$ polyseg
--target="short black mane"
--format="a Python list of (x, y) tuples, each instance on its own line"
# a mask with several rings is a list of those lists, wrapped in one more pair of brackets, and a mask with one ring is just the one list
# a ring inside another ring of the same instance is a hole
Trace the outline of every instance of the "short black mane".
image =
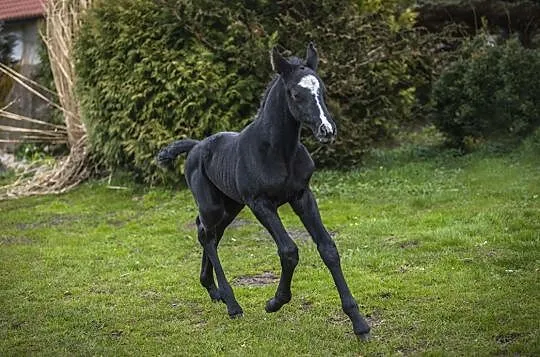
[(274, 75), (272, 79), (267, 86), (261, 99), (259, 107), (256, 114), (255, 119), (259, 118), (260, 114), (263, 110), (266, 102), (269, 95), (270, 91), (276, 82), (280, 77), (278, 74)]

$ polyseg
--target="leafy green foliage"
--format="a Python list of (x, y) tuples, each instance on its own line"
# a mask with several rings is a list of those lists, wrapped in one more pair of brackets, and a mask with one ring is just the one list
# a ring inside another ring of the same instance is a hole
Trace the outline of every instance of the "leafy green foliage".
[(383, 4), (378, 1), (364, 1), (359, 4), (345, 0), (333, 1), (284, 0), (280, 2), (281, 7), (280, 12), (276, 15), (279, 19), (280, 44), (288, 48), (303, 48), (304, 44), (311, 39), (316, 40), (322, 58), (319, 71), (327, 88), (330, 111), (334, 114), (338, 127), (338, 138), (334, 145), (321, 147), (309, 139), (308, 146), (315, 154), (315, 159), (318, 165), (340, 167), (353, 165), (359, 163), (364, 153), (377, 142), (389, 138), (400, 123), (408, 119), (415, 97), (414, 80), (410, 69), (416, 60), (415, 51), (415, 34), (411, 29), (414, 23), (414, 13), (407, 9), (400, 11), (404, 2), (398, 1)]
[(484, 37), (480, 36), (462, 48), (463, 57), (448, 67), (434, 84), (432, 97), (434, 113), (434, 121), (438, 128), (446, 134), (451, 143), (457, 146), (466, 146), (471, 140), (499, 138), (520, 138), (527, 135), (540, 124), (540, 56), (540, 50), (525, 49), (518, 42), (513, 40), (497, 46), (487, 46)]
[[(104, 2), (96, 6), (80, 34), (77, 65), (84, 116), (88, 122), (94, 151), (109, 167), (122, 167), (149, 181), (154, 181), (162, 172), (155, 167), (154, 156), (160, 148), (175, 138), (188, 137), (201, 138), (217, 131), (237, 129), (246, 123), (264, 85), (255, 61), (235, 61), (243, 58), (242, 47), (262, 50), (254, 58), (267, 58), (264, 49), (270, 44), (257, 44), (267, 39), (250, 38), (246, 25), (237, 22), (230, 10), (224, 7), (211, 14), (189, 13), (198, 9), (194, 5), (161, 3), (153, 1), (134, 1)], [(213, 28), (214, 38), (208, 38), (199, 33), (201, 22)]]
[(349, 0), (329, 1), (228, 1), (122, 0), (115, 2), (101, 1), (96, 4), (82, 29), (77, 45), (77, 67), (84, 114), (89, 126), (94, 153), (108, 166), (126, 168), (140, 178), (150, 182), (169, 179), (155, 166), (154, 157), (157, 151), (171, 140), (186, 137), (199, 139), (222, 130), (239, 130), (249, 122), (255, 113), (264, 88), (272, 76), (267, 52), (276, 42), (302, 57), (307, 41), (316, 40), (321, 56), (320, 72), (328, 89), (330, 107), (338, 122), (339, 138), (335, 145), (321, 148), (312, 142), (307, 142), (319, 165), (336, 166), (356, 164), (374, 142), (387, 138), (399, 122), (408, 118), (414, 99), (414, 80), (411, 69), (415, 60), (413, 23), (415, 15), (403, 6), (403, 0), (384, 6), (379, 2), (369, 1), (359, 4)]

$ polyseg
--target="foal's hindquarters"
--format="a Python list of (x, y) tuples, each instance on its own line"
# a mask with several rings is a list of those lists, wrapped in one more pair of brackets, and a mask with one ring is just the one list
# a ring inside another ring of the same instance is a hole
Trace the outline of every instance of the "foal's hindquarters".
[[(187, 182), (198, 206), (199, 214), (196, 218), (196, 222), (198, 233), (198, 239), (203, 249), (200, 279), (201, 283), (207, 290), (212, 301), (221, 301), (226, 304), (229, 315), (233, 318), (241, 316), (243, 312), (225, 275), (217, 251), (217, 247), (223, 235), (225, 229), (234, 219), (244, 206), (226, 196), (209, 180), (204, 171), (202, 160), (202, 150), (196, 148), (190, 154), (186, 163), (186, 176)], [(213, 273), (215, 270), (218, 286), (216, 286)]]

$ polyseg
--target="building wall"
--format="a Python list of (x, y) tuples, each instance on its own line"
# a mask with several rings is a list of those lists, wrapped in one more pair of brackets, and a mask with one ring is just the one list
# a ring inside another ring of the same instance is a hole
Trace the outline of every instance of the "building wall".
[[(4, 27), (4, 31), (14, 34), (15, 39), (15, 43), (12, 56), (16, 63), (16, 67), (19, 73), (29, 78), (34, 78), (38, 72), (41, 61), (40, 54), (41, 41), (39, 31), (40, 23), (40, 19), (36, 18), (30, 20), (10, 22), (5, 23)], [(46, 120), (50, 119), (50, 109), (47, 103), (17, 83), (15, 83), (7, 97), (3, 98), (2, 102), (11, 104), (6, 110), (18, 114), (35, 119)], [(33, 125), (27, 122), (15, 121), (0, 117), (0, 125), (15, 125), (21, 127), (28, 128)], [(0, 132), (0, 139), (14, 140), (18, 138), (21, 134), (13, 132)], [(4, 151), (11, 152), (15, 150), (17, 145), (13, 143), (0, 143), (0, 151)]]
[(39, 19), (35, 19), (26, 20), (13, 22), (5, 24), (5, 31), (14, 35), (15, 41), (13, 52), (13, 59), (23, 65), (37, 65), (41, 62), (39, 54), (40, 43), (39, 32)]

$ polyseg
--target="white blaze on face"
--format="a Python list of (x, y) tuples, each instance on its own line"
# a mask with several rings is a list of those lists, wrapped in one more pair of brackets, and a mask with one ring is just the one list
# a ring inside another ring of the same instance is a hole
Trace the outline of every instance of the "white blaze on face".
[(322, 122), (328, 132), (333, 132), (333, 128), (329, 121), (325, 115), (320, 102), (320, 97), (319, 93), (320, 89), (320, 84), (317, 78), (313, 75), (306, 75), (299, 81), (298, 85), (309, 90), (314, 97), (318, 108), (320, 113), (320, 118)]

